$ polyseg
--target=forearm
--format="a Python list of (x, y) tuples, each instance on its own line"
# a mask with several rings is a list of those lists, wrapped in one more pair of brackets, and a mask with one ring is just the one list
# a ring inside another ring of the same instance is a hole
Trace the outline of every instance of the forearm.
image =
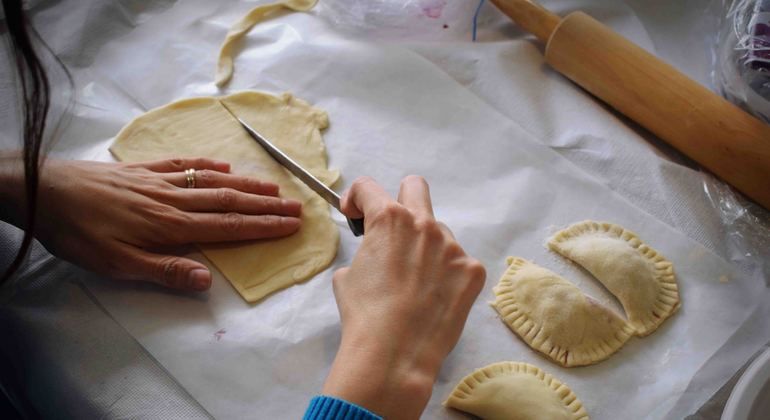
[(23, 162), (20, 151), (5, 151), (0, 153), (0, 204), (0, 220), (22, 227), (24, 223), (24, 216), (26, 205), (26, 195)]

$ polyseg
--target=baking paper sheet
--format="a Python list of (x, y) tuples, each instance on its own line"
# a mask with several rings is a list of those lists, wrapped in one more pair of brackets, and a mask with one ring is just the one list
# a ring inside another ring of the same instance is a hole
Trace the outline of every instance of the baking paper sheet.
[[(443, 367), (424, 418), (463, 418), (439, 405), (456, 382), (472, 370), (495, 361), (512, 360), (532, 362), (570, 385), (594, 418), (680, 418), (709, 397), (722, 384), (714, 383), (688, 395), (688, 403), (669, 413), (697, 371), (759, 305), (767, 301), (765, 285), (740, 274), (724, 260), (621, 198), (535, 137), (538, 132), (492, 106), (418, 49), (398, 44), (355, 41), (336, 30), (332, 22), (315, 14), (289, 14), (256, 27), (244, 42), (228, 92), (252, 88), (277, 93), (288, 91), (328, 111), (332, 125), (324, 135), (332, 167), (341, 169), (344, 179), (337, 189), (341, 191), (358, 175), (372, 175), (394, 194), (400, 178), (411, 173), (423, 174), (431, 184), (436, 216), (448, 224), (469, 253), (483, 261), (488, 269), (488, 282), (473, 309), (461, 341)], [(331, 289), (331, 271), (349, 263), (359, 242), (347, 232), (343, 217), (333, 216), (343, 232), (339, 254), (332, 267), (307, 283), (284, 290), (256, 305), (246, 304), (223, 278), (216, 277), (211, 291), (203, 295), (176, 294), (148, 285), (120, 284), (95, 278), (88, 285), (108, 311), (212, 414), (219, 418), (300, 418), (310, 397), (319, 392), (339, 341), (338, 316)], [(487, 302), (509, 254), (528, 258), (577, 282), (586, 292), (609, 304), (616, 304), (592, 279), (544, 249), (543, 242), (557, 228), (586, 218), (616, 222), (634, 231), (675, 263), (684, 306), (651, 337), (630, 340), (620, 352), (596, 366), (571, 369), (559, 368), (529, 349), (499, 321)], [(215, 55), (229, 25), (254, 3), (186, 1), (134, 16), (134, 28), (103, 39), (90, 60), (74, 70), (80, 94), (73, 121), (57, 146), (57, 154), (72, 157), (109, 159), (105, 148), (118, 129), (139, 113), (179, 98), (217, 93), (212, 81)], [(516, 73), (517, 63), (537, 58), (538, 50), (526, 41), (506, 41), (514, 56), (509, 77), (528, 84), (559, 77), (547, 70)], [(757, 348), (765, 339), (746, 336), (742, 349)], [(579, 125), (583, 113), (576, 107), (570, 117)], [(457, 51), (469, 51), (474, 45), (458, 43)], [(580, 99), (594, 107), (590, 98)]]

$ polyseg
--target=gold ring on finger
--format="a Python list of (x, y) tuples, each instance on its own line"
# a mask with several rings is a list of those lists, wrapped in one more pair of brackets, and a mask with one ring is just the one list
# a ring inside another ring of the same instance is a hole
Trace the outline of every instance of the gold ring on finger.
[(195, 169), (189, 168), (191, 169), (187, 169), (184, 171), (186, 179), (187, 187), (188, 188), (195, 188), (196, 182), (195, 171), (196, 173)]

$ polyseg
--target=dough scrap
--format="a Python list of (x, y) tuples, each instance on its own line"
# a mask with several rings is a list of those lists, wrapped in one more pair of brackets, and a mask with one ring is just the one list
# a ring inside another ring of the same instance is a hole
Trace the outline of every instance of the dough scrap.
[(284, 0), (274, 3), (266, 4), (255, 7), (231, 27), (220, 49), (217, 65), (217, 69), (215, 77), (215, 83), (218, 87), (222, 87), (228, 83), (232, 77), (234, 65), (233, 64), (235, 49), (235, 43), (241, 38), (258, 23), (270, 18), (277, 12), (283, 9), (303, 12), (312, 9), (319, 0)]
[(486, 420), (537, 420), (541, 419), (558, 420), (588, 420), (589, 416), (582, 403), (568, 386), (533, 365), (519, 362), (498, 362), (477, 370), (464, 378), (454, 389), (443, 405), (469, 413)]
[(585, 295), (573, 284), (553, 272), (520, 258), (510, 257), (506, 260), (509, 266), (494, 289), (496, 299), (491, 305), (498, 311), (506, 325), (531, 347), (562, 366), (569, 367), (588, 365), (604, 360), (621, 348), (634, 332), (633, 328), (617, 314)]
[(549, 248), (582, 266), (600, 281), (622, 304), (630, 323), (636, 331), (636, 336), (646, 336), (656, 330), (661, 323), (677, 310), (680, 305), (680, 299), (672, 263), (638, 238), (636, 234), (616, 224), (588, 220), (574, 224), (556, 233), (548, 242)]
[(328, 204), (276, 162), (253, 140), (223, 107), (219, 100), (224, 102), (239, 116), (270, 139), (327, 185), (332, 185), (339, 177), (339, 172), (328, 170), (325, 148), (320, 131), (328, 126), (328, 118), (325, 112), (287, 94), (276, 96), (255, 92), (243, 92), (221, 98), (205, 97), (181, 100), (150, 111), (136, 118), (121, 130), (110, 149), (118, 160), (132, 162), (181, 157), (206, 157), (231, 162), (231, 173), (250, 176), (279, 184), (281, 196), (302, 202), (302, 226), (298, 232), (286, 238), (215, 244), (198, 244), (201, 251), (222, 273), (248, 302), (255, 302), (273, 292), (306, 280), (327, 267), (336, 256), (339, 233), (331, 218)]

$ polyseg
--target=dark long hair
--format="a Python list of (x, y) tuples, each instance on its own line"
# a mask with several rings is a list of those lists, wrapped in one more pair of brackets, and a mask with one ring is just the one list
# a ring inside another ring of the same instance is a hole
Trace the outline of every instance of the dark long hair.
[[(20, 268), (32, 243), (35, 227), (35, 216), (37, 208), (37, 195), (42, 157), (41, 152), (51, 103), (50, 90), (50, 81), (35, 44), (49, 52), (48, 48), (33, 29), (24, 13), (21, 0), (1, 0), (10, 41), (11, 55), (14, 60), (20, 88), (23, 119), (22, 126), (22, 157), (24, 174), (25, 214), (21, 227), (25, 230), (22, 242), (15, 258), (0, 278), (0, 284), (8, 279)], [(72, 78), (62, 63), (51, 53), (55, 61), (60, 64), (70, 82)]]

